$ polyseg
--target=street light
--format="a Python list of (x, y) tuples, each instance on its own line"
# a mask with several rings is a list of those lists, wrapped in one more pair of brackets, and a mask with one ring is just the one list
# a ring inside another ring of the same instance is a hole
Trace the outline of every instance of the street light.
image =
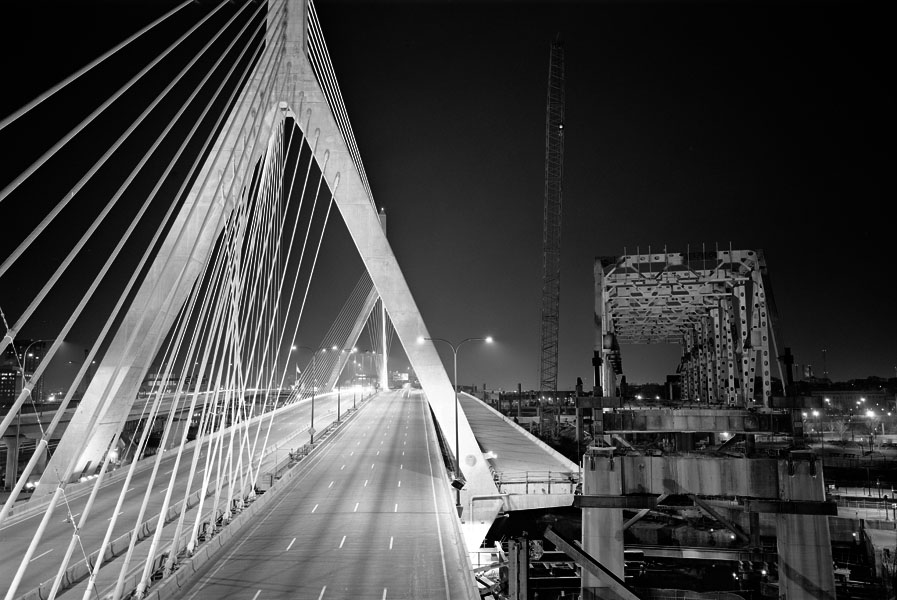
[[(38, 339), (30, 342), (22, 353), (22, 360), (20, 369), (22, 377), (23, 388), (27, 382), (26, 377), (28, 358), (34, 356), (29, 354), (29, 351), (32, 346), (39, 343), (53, 342), (53, 339)], [(38, 400), (40, 401), (41, 390), (39, 388), (38, 393)], [(33, 373), (35, 369), (29, 370)]]
[[(314, 412), (315, 402), (316, 380), (316, 359), (319, 351), (326, 352), (327, 348), (320, 347), (315, 350), (307, 346), (294, 346), (290, 350), (301, 349), (305, 349), (312, 352), (312, 390), (311, 405), (310, 426), (309, 430), (310, 434), (310, 444), (314, 444)], [(331, 349), (335, 351), (338, 348), (335, 344)]]
[(454, 406), (455, 428), (455, 443), (456, 477), (457, 485), (453, 484), (456, 490), (456, 508), (460, 518), (462, 510), (460, 499), (460, 486), (463, 486), (459, 479), (461, 475), (459, 448), (459, 420), (458, 411), (459, 401), (457, 367), (457, 362), (458, 352), (463, 344), (470, 341), (484, 341), (487, 343), (492, 343), (493, 339), (490, 335), (484, 338), (478, 337), (467, 338), (458, 343), (457, 346), (448, 340), (441, 338), (419, 337), (417, 343), (421, 343), (426, 340), (435, 342), (438, 341), (443, 342), (449, 345), (453, 352), (454, 372), (454, 389), (455, 401)]
[[(339, 372), (337, 378), (337, 393), (338, 391), (337, 400), (337, 423), (341, 422), (340, 412), (341, 390), (339, 382)], [(350, 356), (358, 350), (354, 347), (348, 351)], [(341, 353), (346, 351), (345, 349), (340, 351)], [(354, 395), (353, 397), (353, 408), (354, 406)], [(332, 349), (336, 349), (335, 345)]]

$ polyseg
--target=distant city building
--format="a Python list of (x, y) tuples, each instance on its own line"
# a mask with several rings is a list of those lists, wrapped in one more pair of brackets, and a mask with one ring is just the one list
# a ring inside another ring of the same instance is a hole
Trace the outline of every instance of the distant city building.
[[(12, 405), (22, 391), (25, 381), (29, 381), (46, 353), (46, 342), (39, 340), (18, 340), (6, 348), (0, 360), (0, 407), (8, 407)], [(43, 380), (41, 376), (34, 384), (31, 395), (35, 402), (43, 402)]]

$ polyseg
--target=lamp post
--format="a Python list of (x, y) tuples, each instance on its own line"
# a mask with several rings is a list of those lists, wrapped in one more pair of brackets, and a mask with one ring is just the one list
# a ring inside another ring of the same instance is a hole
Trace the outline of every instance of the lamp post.
[[(310, 434), (310, 442), (313, 446), (315, 433), (314, 424), (315, 394), (316, 390), (316, 377), (317, 373), (316, 368), (316, 359), (319, 351), (326, 352), (327, 348), (319, 347), (316, 349), (307, 346), (303, 346), (292, 346), (291, 350), (301, 349), (305, 349), (312, 352), (312, 390), (311, 405), (310, 426), (309, 430)], [(336, 350), (337, 346), (333, 346), (331, 350)]]
[(357, 381), (357, 360), (353, 359), (352, 363), (353, 365), (353, 374), (352, 383), (353, 383), (352, 387), (353, 393), (353, 410), (357, 409), (356, 408), (356, 403)]
[[(454, 375), (454, 394), (455, 398), (454, 407), (455, 431), (455, 442), (456, 478), (461, 475), (459, 448), (459, 420), (458, 411), (459, 401), (457, 368), (458, 356), (458, 352), (463, 344), (470, 341), (484, 341), (487, 343), (492, 343), (493, 339), (490, 335), (484, 338), (478, 337), (467, 338), (463, 340), (456, 345), (448, 340), (441, 338), (422, 337), (418, 340), (420, 344), (425, 340), (434, 342), (439, 341), (448, 344), (453, 353)], [(456, 486), (456, 508), (460, 518), (462, 509), (460, 498), (460, 488)]]
[[(56, 340), (44, 339), (38, 339), (30, 342), (25, 348), (22, 354), (22, 361), (20, 369), (22, 377), (22, 385), (24, 389), (26, 382), (26, 372), (30, 371), (27, 369), (29, 356), (29, 351), (32, 346), (39, 343), (52, 342)], [(41, 400), (42, 391), (39, 388), (38, 393), (38, 400)], [(30, 372), (34, 372), (33, 367)]]

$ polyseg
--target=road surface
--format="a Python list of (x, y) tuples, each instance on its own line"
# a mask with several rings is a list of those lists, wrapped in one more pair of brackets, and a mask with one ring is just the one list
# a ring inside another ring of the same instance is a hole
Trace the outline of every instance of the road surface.
[[(40, 544), (34, 553), (16, 593), (18, 597), (55, 575), (73, 534), (73, 525), (67, 518), (70, 513), (77, 523), (88, 498), (86, 493), (59, 503), (55, 510)], [(40, 513), (27, 517), (10, 519), (11, 523), (0, 529), (0, 590), (7, 590), (44, 513)], [(286, 457), (291, 448), (298, 448), (307, 442), (311, 407), (310, 399), (305, 399), (294, 407), (286, 409), (274, 419), (267, 445), (269, 449), (281, 440), (299, 433), (270, 454), (268, 462), (273, 463)], [(116, 505), (123, 481), (105, 482), (94, 503), (89, 521), (81, 532), (81, 542), (86, 553), (92, 553), (99, 548)], [(112, 539), (132, 530), (152, 471), (151, 467), (135, 473), (131, 481), (123, 510), (118, 516)], [(146, 517), (157, 515), (169, 483), (175, 456), (175, 452), (167, 451), (163, 456), (149, 501)], [(336, 394), (318, 397), (315, 402), (315, 430), (320, 431), (336, 418)], [(193, 452), (190, 448), (181, 459), (171, 503), (183, 499)], [(352, 395), (344, 392), (341, 399), (341, 411), (352, 406)], [(203, 473), (199, 472), (194, 479), (192, 492), (201, 486)], [(263, 418), (259, 446), (263, 444), (265, 429), (271, 420)], [(78, 548), (72, 558), (71, 564), (83, 559), (85, 554)], [(205, 462), (203, 451), (197, 471), (203, 470)], [(250, 430), (250, 442), (255, 434), (255, 425)], [(204, 511), (210, 510), (210, 500)], [(155, 460), (154, 456), (143, 460)]]
[(428, 405), (420, 391), (404, 390), (382, 393), (360, 410), (356, 418), (334, 436), (331, 442), (296, 467), (304, 471), (289, 481), (266, 513), (222, 548), (219, 560), (211, 561), (176, 598), (180, 600), (229, 599), (251, 600), (286, 599), (396, 599), (459, 600), (477, 597), (464, 553), (451, 492), (439, 452)]

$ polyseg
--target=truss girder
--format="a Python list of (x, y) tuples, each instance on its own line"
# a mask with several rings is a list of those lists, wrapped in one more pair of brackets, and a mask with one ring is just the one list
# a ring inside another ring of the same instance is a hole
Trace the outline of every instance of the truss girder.
[[(709, 252), (635, 254), (597, 260), (595, 268), (596, 302), (596, 352), (608, 352), (606, 339), (609, 335), (619, 344), (677, 343), (682, 346), (682, 357), (679, 369), (684, 399), (693, 401), (724, 402), (731, 404), (749, 404), (758, 400), (767, 405), (771, 392), (770, 322), (764, 286), (765, 262), (761, 251), (728, 249)], [(612, 373), (601, 368), (602, 388), (615, 384)]]

